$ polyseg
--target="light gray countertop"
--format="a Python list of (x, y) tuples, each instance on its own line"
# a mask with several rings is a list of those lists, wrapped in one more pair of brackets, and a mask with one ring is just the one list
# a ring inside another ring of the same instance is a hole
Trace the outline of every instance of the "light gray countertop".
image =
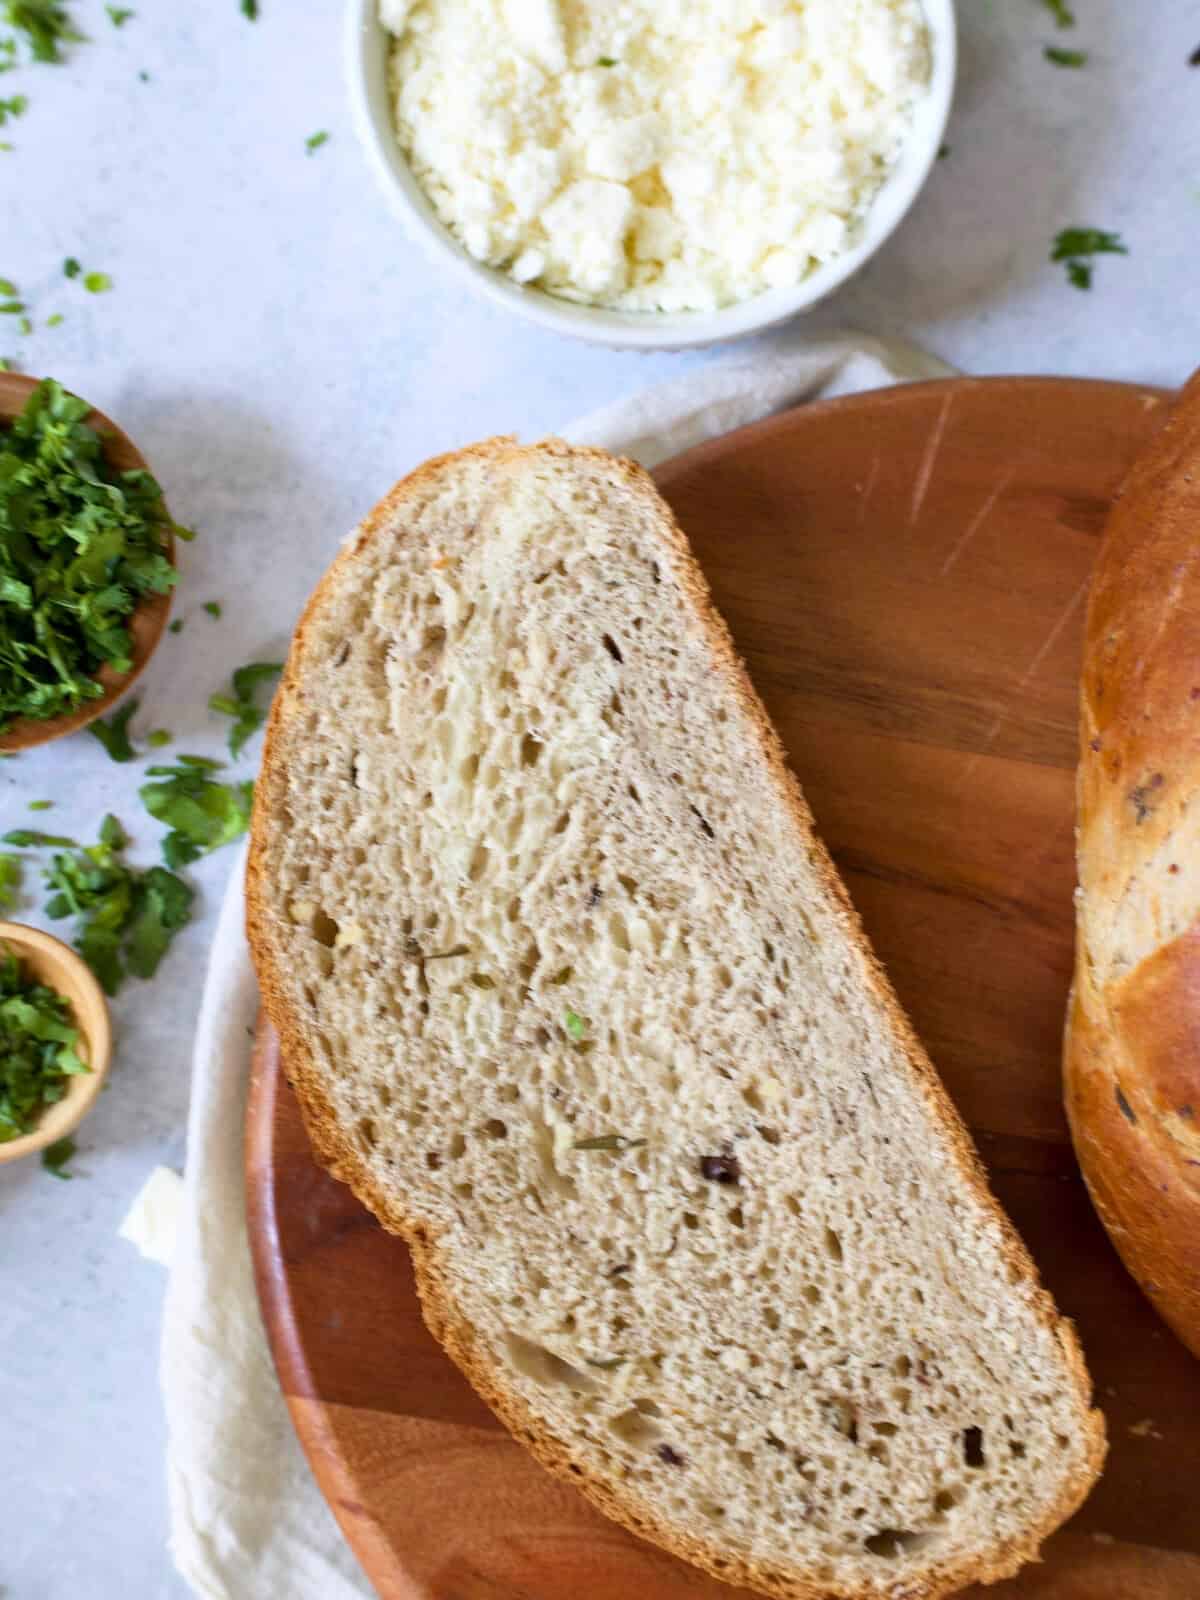
[[(414, 249), (386, 207), (353, 137), (342, 78), (340, 6), (331, 0), (262, 0), (260, 21), (246, 22), (236, 0), (186, 7), (145, 5), (118, 31), (98, 0), (69, 0), (88, 38), (61, 68), (35, 67), (0, 77), (0, 94), (28, 94), (29, 111), (0, 134), (16, 148), (0, 155), (0, 274), (18, 282), (39, 326), (30, 338), (0, 327), (0, 354), (58, 377), (120, 421), (148, 455), (178, 517), (200, 533), (182, 553), (184, 633), (163, 642), (135, 726), (173, 729), (176, 748), (220, 754), (225, 731), (204, 705), (238, 663), (279, 655), (304, 597), (342, 534), (400, 474), (427, 455), (497, 431), (535, 434), (711, 355), (639, 357), (559, 341), (478, 302)], [(814, 332), (850, 327), (911, 339), (972, 373), (1040, 372), (1177, 384), (1200, 358), (1200, 70), (1186, 64), (1200, 41), (1200, 11), (1177, 0), (1074, 0), (1079, 27), (1061, 34), (1039, 0), (960, 0), (964, 62), (947, 151), (911, 217), (876, 262), (809, 320)], [(115, 1236), (119, 1222), (154, 1164), (182, 1165), (191, 1032), (228, 858), (198, 863), (199, 911), (150, 985), (130, 980), (114, 1008), (120, 1043), (110, 1089), (83, 1129), (75, 1181), (58, 1184), (31, 1161), (0, 1169), (0, 1592), (8, 1600), (155, 1600), (184, 1594), (165, 1549), (164, 1442), (156, 1369), (163, 1273)], [(2, 764), (0, 825), (42, 825), (92, 838), (102, 811), (113, 808), (136, 830), (135, 859), (150, 862), (157, 840), (134, 796), (139, 769), (110, 765), (94, 740), (81, 736)], [(1047, 258), (1056, 231), (1075, 222), (1121, 231), (1130, 255), (1099, 260), (1092, 292), (1076, 292)], [(60, 273), (67, 255), (113, 276), (112, 292), (94, 297)], [(1089, 49), (1086, 70), (1058, 70), (1042, 59), (1047, 42)], [(19, 917), (37, 921), (41, 897), (33, 873)], [(333, 137), (310, 157), (304, 139), (320, 128)], [(30, 817), (26, 802), (45, 796), (56, 809)], [(220, 622), (199, 611), (209, 597), (222, 601)]]

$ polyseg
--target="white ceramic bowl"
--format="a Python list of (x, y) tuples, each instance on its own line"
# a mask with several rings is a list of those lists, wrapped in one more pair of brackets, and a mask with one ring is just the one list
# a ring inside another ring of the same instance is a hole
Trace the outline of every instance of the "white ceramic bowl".
[(932, 44), (932, 70), (929, 90), (917, 107), (912, 130), (897, 165), (876, 196), (852, 248), (811, 273), (797, 286), (769, 290), (713, 312), (669, 313), (619, 311), (581, 305), (517, 283), (504, 274), (473, 259), (438, 218), (410, 170), (395, 136), (387, 76), (389, 37), (379, 20), (379, 0), (349, 0), (347, 45), (349, 78), (358, 131), (392, 204), (411, 233), (441, 265), (451, 268), (480, 292), (528, 320), (554, 331), (614, 347), (645, 350), (669, 350), (711, 344), (760, 332), (810, 308), (842, 284), (878, 250), (913, 204), (941, 148), (953, 94), (957, 57), (954, 0), (922, 0)]

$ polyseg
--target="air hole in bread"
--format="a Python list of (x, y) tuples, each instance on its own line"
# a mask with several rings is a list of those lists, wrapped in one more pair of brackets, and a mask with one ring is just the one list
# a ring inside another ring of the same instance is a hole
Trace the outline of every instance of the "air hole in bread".
[(494, 980), (485, 973), (476, 972), (472, 974), (469, 981), (476, 988), (482, 990), (493, 990), (496, 986)]
[(522, 738), (521, 749), (521, 765), (527, 769), (536, 766), (544, 748), (543, 743), (530, 733), (526, 733)]
[(581, 1371), (545, 1347), (514, 1333), (506, 1335), (506, 1345), (509, 1359), (515, 1371), (543, 1387), (563, 1386), (575, 1392), (590, 1392), (596, 1388), (594, 1381)]
[(603, 643), (604, 647), (611, 657), (619, 664), (623, 664), (623, 655), (620, 649), (610, 634), (606, 633), (603, 636)]
[(841, 1263), (844, 1259), (843, 1250), (840, 1238), (836, 1231), (827, 1227), (825, 1231), (824, 1240), (826, 1252), (832, 1261)]
[(489, 1118), (482, 1126), (481, 1131), (490, 1138), (500, 1140), (507, 1138), (508, 1130), (507, 1125), (499, 1118)]
[(310, 925), (313, 936), (319, 944), (326, 948), (332, 948), (337, 938), (338, 930), (338, 923), (319, 906), (314, 912)]
[(952, 1488), (943, 1488), (936, 1493), (934, 1500), (934, 1507), (936, 1512), (943, 1514), (952, 1509), (961, 1502), (962, 1494), (960, 1490)]
[(977, 1425), (964, 1429), (962, 1436), (963, 1454), (966, 1465), (973, 1469), (983, 1468), (986, 1464), (982, 1431)]
[(905, 1556), (928, 1546), (937, 1536), (927, 1532), (886, 1528), (863, 1540), (864, 1548), (874, 1556), (891, 1559), (895, 1559)]
[(1026, 1447), (1024, 1443), (1020, 1441), (1010, 1441), (1009, 1447), (1012, 1456), (1018, 1459), (1024, 1458), (1026, 1454)]
[(662, 1438), (662, 1429), (636, 1405), (609, 1419), (608, 1426), (611, 1432), (625, 1444), (636, 1447), (650, 1446)]

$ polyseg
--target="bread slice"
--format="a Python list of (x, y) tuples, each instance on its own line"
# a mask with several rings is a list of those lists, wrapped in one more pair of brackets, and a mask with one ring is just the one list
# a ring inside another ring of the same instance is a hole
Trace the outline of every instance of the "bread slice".
[(498, 440), (427, 464), (385, 498), (326, 574), (305, 612), (273, 710), (254, 820), (248, 922), (262, 990), (319, 1155), (413, 1249), (430, 1329), (517, 1437), (612, 1517), (718, 1576), (780, 1595), (927, 1597), (1012, 1573), (1085, 1495), (1103, 1460), (1103, 1428), (1077, 1344), (987, 1188), (967, 1136), (872, 955), (681, 533), (644, 472), (599, 452)]

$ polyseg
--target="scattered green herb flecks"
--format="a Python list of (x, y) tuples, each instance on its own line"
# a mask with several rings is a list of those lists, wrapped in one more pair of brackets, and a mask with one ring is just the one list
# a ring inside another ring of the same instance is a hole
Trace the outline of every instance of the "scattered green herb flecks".
[(23, 115), (28, 107), (28, 98), (23, 95), (17, 95), (4, 99), (0, 99), (0, 127), (4, 126), (10, 119), (15, 119)]
[(631, 1138), (618, 1134), (608, 1134), (575, 1141), (573, 1147), (578, 1152), (608, 1152), (617, 1153), (647, 1144), (646, 1138)]
[(129, 701), (107, 721), (102, 718), (97, 718), (87, 726), (87, 731), (99, 741), (114, 762), (125, 764), (136, 756), (128, 734), (128, 725), (140, 706), (139, 699)]
[(38, 847), (60, 847), (73, 848), (77, 847), (77, 841), (70, 837), (49, 834), (35, 830), (23, 829), (14, 829), (0, 836), (0, 842), (21, 848)]
[(173, 634), (178, 634), (183, 630), (184, 624), (183, 619), (175, 619), (170, 623), (168, 631)]
[(28, 809), (32, 811), (45, 811), (53, 808), (53, 801), (44, 799), (31, 800), (28, 804)]
[(45, 327), (50, 328), (55, 328), (61, 325), (65, 319), (63, 313), (55, 313), (46, 319)]
[(211, 776), (222, 764), (204, 757), (182, 754), (174, 766), (154, 766), (147, 769), (147, 775), (155, 781), (143, 785), (138, 792), (149, 813), (171, 830), (162, 841), (163, 859), (169, 867), (176, 868), (244, 835), (249, 825), (254, 784), (249, 781), (223, 785)]
[(582, 1041), (586, 1037), (587, 1026), (583, 1018), (573, 1010), (567, 1009), (564, 1015), (564, 1028), (570, 1038), (576, 1042)]
[(1089, 59), (1087, 51), (1066, 49), (1052, 46), (1046, 46), (1043, 53), (1046, 60), (1055, 65), (1063, 68), (1076, 69), (1083, 68)]
[(117, 471), (106, 463), (100, 435), (85, 422), (90, 407), (49, 379), (35, 389), (21, 414), (0, 437), (0, 730), (17, 717), (44, 719), (74, 710), (106, 692), (95, 676), (102, 665), (121, 676), (133, 666), (129, 618), (144, 595), (169, 592), (178, 577), (165, 548), (172, 528), (156, 481), (145, 470)]
[(74, 1139), (68, 1136), (49, 1145), (42, 1153), (41, 1159), (43, 1168), (56, 1178), (69, 1181), (74, 1175), (66, 1170), (67, 1163), (71, 1161), (77, 1152), (77, 1145)]
[(87, 292), (94, 294), (109, 292), (113, 286), (113, 280), (107, 273), (96, 271), (90, 271), (84, 275), (83, 280), (84, 287)]
[(15, 315), (23, 313), (26, 310), (24, 302), (19, 299), (5, 299), (0, 305), (0, 314), (11, 315)]
[(258, 684), (275, 678), (282, 670), (282, 663), (251, 663), (235, 671), (232, 678), (232, 694), (215, 694), (210, 697), (209, 709), (234, 718), (234, 724), (229, 733), (228, 744), (230, 753), (235, 759), (250, 736), (261, 726), (266, 714), (254, 701)]
[(31, 319), (26, 315), (22, 315), (18, 324), (18, 330), (21, 335), (26, 336), (30, 335), (33, 330), (33, 325)]
[(309, 136), (305, 141), (306, 152), (311, 155), (329, 141), (331, 136), (327, 130), (321, 130)]
[(1042, 0), (1043, 5), (1051, 14), (1058, 27), (1063, 28), (1069, 28), (1075, 26), (1076, 19), (1074, 14), (1066, 0)]
[(128, 840), (118, 819), (110, 814), (102, 821), (97, 845), (55, 855), (43, 875), (52, 893), (44, 909), (51, 918), (75, 917), (81, 924), (74, 944), (109, 995), (116, 993), (127, 975), (152, 978), (175, 933), (189, 920), (193, 891), (186, 883), (161, 866), (138, 872), (119, 858)]
[(111, 21), (115, 27), (120, 28), (129, 20), (137, 14), (131, 9), (108, 4), (105, 9)]
[(65, 997), (27, 974), (12, 947), (0, 945), (0, 1144), (32, 1132), (44, 1111), (64, 1097), (71, 1077), (87, 1073), (91, 1070), (78, 1052), (79, 1030), (73, 1024)]
[(222, 612), (222, 608), (220, 603), (216, 601), (208, 601), (203, 604), (203, 609), (208, 615), (214, 619), (220, 619)]
[(17, 904), (22, 880), (22, 857), (11, 853), (0, 853), (0, 908), (11, 909)]
[(258, 0), (241, 0), (241, 12), (243, 16), (252, 21), (258, 20), (259, 12)]
[(603, 56), (597, 59), (597, 65), (604, 68), (611, 68), (617, 66), (619, 61), (615, 58)]
[(62, 271), (65, 277), (69, 279), (73, 279), (79, 276), (82, 271), (81, 265), (77, 258), (69, 257), (64, 260)]
[(74, 28), (64, 5), (55, 0), (0, 0), (0, 19), (23, 38), (34, 62), (58, 63), (64, 60), (60, 50), (64, 44), (83, 41), (84, 35)]
[(160, 748), (170, 744), (173, 735), (168, 731), (161, 728), (150, 732), (147, 736), (147, 744), (152, 748)]
[(1092, 287), (1093, 266), (1089, 258), (1098, 254), (1128, 254), (1127, 248), (1117, 233), (1089, 227), (1071, 227), (1063, 230), (1056, 236), (1051, 255), (1051, 261), (1065, 263), (1069, 283), (1082, 291)]

